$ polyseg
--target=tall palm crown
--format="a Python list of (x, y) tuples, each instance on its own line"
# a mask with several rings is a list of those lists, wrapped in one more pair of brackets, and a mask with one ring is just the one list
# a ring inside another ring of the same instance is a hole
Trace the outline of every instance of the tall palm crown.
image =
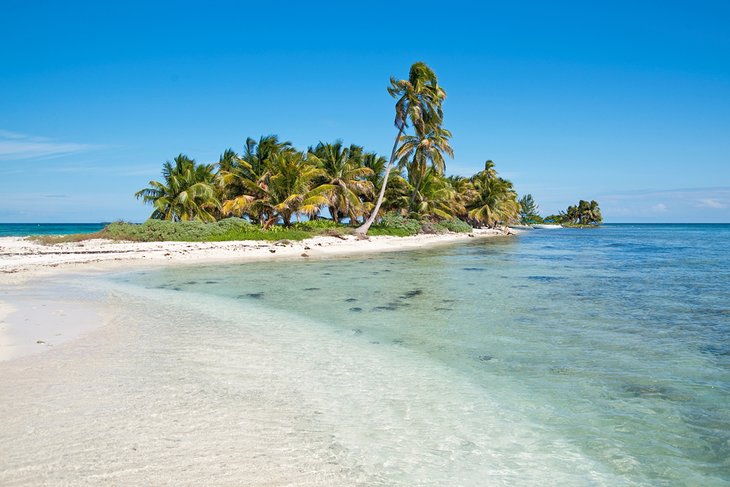
[(365, 235), (377, 216), (383, 200), (391, 167), (397, 156), (399, 144), (409, 122), (413, 125), (417, 134), (425, 134), (436, 127), (440, 127), (443, 119), (442, 103), (446, 96), (445, 92), (439, 85), (435, 74), (424, 62), (417, 62), (410, 67), (408, 80), (401, 80), (391, 77), (388, 93), (397, 99), (395, 106), (395, 117), (394, 124), (398, 130), (378, 198), (375, 207), (367, 221), (357, 229), (357, 233)]
[(164, 182), (150, 181), (149, 186), (134, 194), (137, 199), (142, 198), (145, 203), (152, 204), (155, 209), (150, 218), (177, 221), (199, 220), (204, 221), (215, 221), (215, 215), (220, 206), (214, 183), (214, 168), (212, 164), (196, 164), (195, 161), (180, 153), (173, 161), (164, 163), (162, 173)]
[(421, 133), (426, 133), (429, 125), (434, 126), (441, 125), (443, 118), (442, 103), (446, 96), (445, 92), (438, 84), (438, 80), (434, 72), (424, 62), (417, 62), (410, 67), (408, 80), (401, 80), (391, 77), (391, 85), (388, 89), (389, 94), (397, 99), (395, 107), (396, 115), (394, 124), (402, 133), (408, 125), (409, 120), (416, 130)]
[(476, 174), (484, 178), (490, 179), (491, 178), (496, 178), (497, 176), (496, 166), (494, 162), (490, 158), (490, 160), (485, 161), (484, 170)]
[(363, 210), (363, 202), (360, 197), (370, 195), (373, 190), (373, 184), (367, 178), (373, 175), (373, 170), (362, 165), (363, 151), (361, 147), (357, 146), (344, 147), (340, 140), (333, 143), (326, 143), (320, 142), (314, 149), (310, 149), (310, 153), (322, 173), (319, 185), (313, 193), (325, 197), (334, 221), (339, 222), (341, 215), (349, 217), (353, 222)]

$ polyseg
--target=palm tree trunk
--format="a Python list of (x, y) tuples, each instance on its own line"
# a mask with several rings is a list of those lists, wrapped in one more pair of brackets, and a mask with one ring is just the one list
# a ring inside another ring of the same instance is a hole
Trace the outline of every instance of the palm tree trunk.
[(392, 151), (384, 176), (382, 185), (377, 202), (372, 212), (366, 222), (355, 230), (356, 235), (366, 235), (370, 227), (373, 223), (378, 214), (384, 198), (384, 194), (392, 166), (395, 159), (398, 146), (398, 144), (405, 128), (405, 123), (399, 129), (398, 133), (395, 139)]

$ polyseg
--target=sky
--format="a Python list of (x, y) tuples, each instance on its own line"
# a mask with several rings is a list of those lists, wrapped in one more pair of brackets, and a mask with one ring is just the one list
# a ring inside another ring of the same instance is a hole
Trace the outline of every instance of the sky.
[(446, 161), (448, 174), (472, 175), (491, 158), (500, 174), (512, 180), (519, 195), (531, 193), (545, 216), (583, 199), (599, 201), (606, 222), (730, 222), (730, 1), (503, 2), (420, 1), (331, 2), (305, 1), (104, 2), (0, 0), (0, 222), (55, 222), (144, 221), (152, 211), (132, 195), (159, 177), (162, 164), (182, 152), (199, 162), (214, 163), (227, 147), (241, 152), (246, 137), (276, 134), (303, 150), (320, 141), (343, 140), (387, 156), (395, 136), (393, 100), (386, 91), (390, 76), (406, 78), (410, 64), (421, 60), (433, 68), (446, 92), (444, 126), (453, 132), (454, 159)]

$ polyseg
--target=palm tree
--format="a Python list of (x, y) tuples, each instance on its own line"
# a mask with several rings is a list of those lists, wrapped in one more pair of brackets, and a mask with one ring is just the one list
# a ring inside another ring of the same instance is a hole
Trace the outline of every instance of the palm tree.
[(385, 192), (381, 209), (383, 213), (395, 212), (407, 217), (410, 203), (410, 199), (414, 189), (399, 170), (390, 176), (389, 183)]
[(409, 181), (414, 187), (414, 192), (411, 198), (411, 206), (415, 201), (423, 180), (429, 167), (433, 167), (438, 174), (444, 174), (445, 168), (444, 153), (453, 158), (453, 151), (449, 143), (451, 132), (438, 126), (429, 128), (428, 133), (418, 133), (417, 129), (415, 135), (406, 135), (402, 137), (403, 142), (398, 152), (401, 167), (407, 167)]
[(455, 195), (455, 191), (446, 178), (438, 173), (435, 168), (428, 168), (424, 176), (421, 181), (420, 189), (414, 189), (414, 194), (418, 195), (412, 208), (420, 215), (434, 220), (447, 219), (452, 219), (455, 215), (455, 209), (453, 203)]
[(218, 168), (218, 172), (232, 171), (237, 165), (237, 161), (239, 157), (233, 150), (229, 148), (219, 157)]
[(481, 171), (485, 177), (490, 178), (495, 178), (497, 174), (495, 167), (496, 167), (495, 163), (490, 159), (486, 161), (485, 162), (485, 167), (483, 171)]
[(511, 182), (496, 175), (493, 162), (487, 161), (484, 170), (476, 174), (471, 180), (477, 197), (468, 205), (468, 217), (477, 224), (485, 224), (490, 227), (494, 227), (497, 223), (502, 222), (508, 223), (517, 219), (519, 215), (519, 203)]
[(602, 216), (598, 204), (594, 199), (590, 202), (584, 200), (580, 200), (577, 206), (569, 206), (565, 212), (560, 212), (560, 219), (562, 223), (567, 223), (585, 225), (591, 225), (600, 224), (602, 221)]
[[(260, 215), (262, 219), (261, 224), (266, 229), (281, 219), (285, 226), (289, 226), (293, 215), (303, 213), (311, 216), (319, 211), (320, 206), (328, 202), (325, 198), (311, 193), (314, 179), (320, 177), (324, 173), (301, 152), (284, 151), (271, 154), (268, 158), (268, 170), (270, 174), (265, 185), (253, 186), (255, 194), (242, 195), (235, 199), (227, 201), (224, 206), (225, 210), (233, 214), (242, 215), (246, 213)], [(253, 184), (250, 180), (245, 180), (247, 185)]]
[(373, 190), (373, 183), (366, 178), (373, 176), (373, 170), (360, 164), (363, 156), (362, 147), (356, 146), (344, 147), (340, 140), (333, 143), (326, 143), (320, 142), (314, 149), (310, 149), (310, 153), (316, 164), (322, 170), (321, 183), (312, 193), (326, 198), (333, 221), (338, 224), (341, 215), (349, 217), (352, 223), (365, 210), (361, 197), (371, 194)]
[(383, 182), (385, 169), (387, 164), (387, 158), (380, 156), (373, 152), (363, 153), (361, 160), (361, 165), (368, 168), (372, 171), (371, 175), (366, 178), (373, 184), (373, 188), (375, 191), (379, 191)]
[(256, 219), (262, 225), (271, 218), (271, 214), (267, 213), (267, 206), (254, 203), (266, 199), (270, 179), (272, 175), (271, 165), (273, 157), (285, 153), (295, 152), (291, 143), (287, 141), (281, 142), (276, 135), (269, 135), (260, 137), (258, 142), (249, 137), (245, 143), (243, 155), (234, 159), (231, 163), (226, 163), (225, 170), (222, 165), (219, 174), (219, 187), (229, 189), (225, 194), (222, 210), (224, 215), (233, 215), (242, 216), (247, 213), (252, 219)]
[(465, 221), (468, 219), (468, 215), (467, 206), (474, 201), (475, 201), (478, 195), (470, 178), (456, 175), (447, 176), (447, 180), (453, 190), (453, 196), (451, 204), (455, 216)]
[[(320, 195), (310, 193), (314, 180), (323, 175), (322, 169), (318, 168), (315, 161), (308, 160), (304, 153), (287, 151), (271, 156), (271, 167), (273, 174), (270, 179), (270, 186), (268, 190), (268, 202), (274, 214), (280, 216), (285, 227), (290, 225), (292, 215), (296, 213), (303, 213), (309, 216), (316, 214), (320, 207), (328, 201)], [(274, 222), (270, 221), (267, 226)]]
[(590, 217), (591, 223), (598, 224), (602, 223), (602, 215), (597, 201), (593, 200), (590, 203)]
[(383, 201), (388, 179), (393, 163), (397, 156), (398, 147), (409, 121), (419, 133), (428, 133), (427, 127), (437, 127), (441, 125), (443, 118), (442, 103), (446, 96), (445, 92), (439, 85), (435, 74), (424, 62), (417, 62), (411, 66), (408, 80), (398, 80), (391, 77), (391, 85), (388, 89), (389, 94), (397, 100), (395, 107), (396, 113), (394, 123), (397, 129), (397, 133), (386, 169), (377, 202), (370, 216), (365, 223), (356, 230), (358, 234), (365, 235), (377, 216)]
[(215, 215), (220, 208), (220, 203), (217, 197), (214, 182), (215, 177), (212, 164), (196, 164), (195, 161), (182, 154), (174, 158), (174, 163), (167, 161), (163, 166), (162, 175), (165, 182), (149, 181), (149, 187), (134, 193), (137, 199), (142, 198), (145, 203), (152, 204), (155, 209), (149, 218), (175, 221), (187, 221), (192, 220), (209, 221), (215, 221)]
[[(226, 175), (231, 175), (236, 173), (239, 169), (239, 157), (233, 150), (229, 148), (219, 158), (215, 182), (218, 189), (218, 198), (222, 202), (233, 198), (242, 193), (243, 190), (239, 184), (229, 176), (226, 184)], [(219, 219), (224, 216), (221, 206), (221, 210), (217, 216)]]

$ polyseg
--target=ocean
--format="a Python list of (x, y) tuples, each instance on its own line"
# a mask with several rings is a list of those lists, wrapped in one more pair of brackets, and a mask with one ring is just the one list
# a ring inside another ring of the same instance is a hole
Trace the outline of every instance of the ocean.
[[(38, 389), (0, 391), (15, 394), (18, 410), (32, 410), (39, 426), (31, 437), (6, 407), (2, 411), (6, 427), (0, 434), (0, 454), (8, 479), (28, 478), (28, 464), (55, 465), (57, 478), (71, 481), (90, 478), (132, 483), (165, 479), (222, 484), (290, 483), (296, 485), (501, 485), (730, 486), (730, 311), (730, 225), (625, 225), (586, 229), (534, 230), (513, 238), (498, 238), (426, 250), (332, 259), (158, 268), (59, 281), (59, 285), (105, 291), (114, 304), (113, 322), (93, 344), (69, 345), (63, 355), (46, 355)], [(58, 445), (63, 445), (63, 462), (58, 463)]]
[(17, 236), (21, 237), (39, 235), (59, 235), (89, 233), (93, 233), (99, 231), (105, 227), (106, 223), (0, 223), (0, 237), (13, 236)]

